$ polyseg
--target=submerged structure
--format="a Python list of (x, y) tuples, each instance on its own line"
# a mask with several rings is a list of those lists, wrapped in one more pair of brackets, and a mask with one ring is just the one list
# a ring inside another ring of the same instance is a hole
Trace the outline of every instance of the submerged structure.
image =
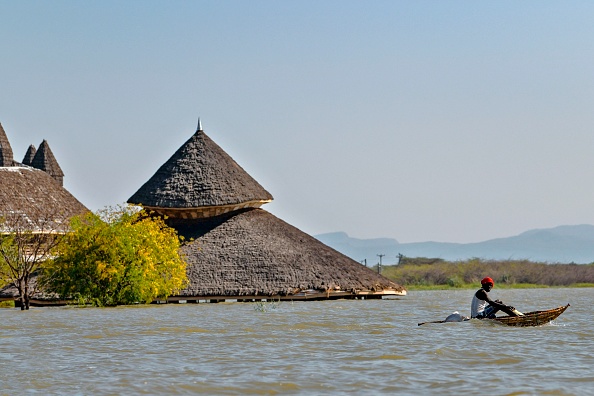
[[(22, 164), (14, 160), (12, 149), (2, 125), (0, 123), (0, 234), (17, 232), (48, 235), (67, 232), (69, 228), (69, 221), (71, 217), (87, 212), (87, 208), (63, 187), (63, 179), (64, 175), (47, 142), (43, 141), (38, 151), (31, 145), (28, 149)], [(0, 290), (0, 300), (13, 300), (19, 294), (12, 284)], [(32, 305), (44, 305), (47, 296), (40, 293), (33, 296)]]
[(14, 160), (11, 146), (2, 125), (0, 123), (0, 217), (3, 221), (0, 230), (5, 232), (9, 231), (7, 227), (18, 224), (23, 227), (30, 227), (32, 232), (45, 232), (50, 233), (65, 232), (71, 217), (89, 210), (63, 187), (63, 173), (47, 142), (43, 141), (38, 150), (32, 145), (28, 148), (22, 163)]
[(405, 295), (404, 288), (322, 243), (259, 207), (272, 201), (273, 197), (220, 147), (205, 134), (199, 121), (197, 130), (149, 180), (129, 199), (128, 203), (142, 205), (147, 209), (166, 217), (165, 221), (189, 241), (182, 246), (181, 252), (187, 263), (189, 285), (177, 296), (169, 297), (169, 301), (197, 302), (203, 300), (214, 302), (227, 299), (245, 300), (278, 299), (380, 298), (387, 295)]

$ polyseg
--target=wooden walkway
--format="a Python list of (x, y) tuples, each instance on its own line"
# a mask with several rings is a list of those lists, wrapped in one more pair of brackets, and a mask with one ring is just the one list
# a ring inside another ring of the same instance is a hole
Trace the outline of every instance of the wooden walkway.
[[(381, 299), (384, 297), (405, 296), (406, 292), (400, 293), (392, 291), (370, 292), (358, 292), (336, 291), (322, 292), (315, 290), (309, 290), (291, 295), (278, 295), (268, 296), (258, 295), (236, 296), (172, 296), (166, 299), (158, 299), (151, 302), (154, 304), (174, 304), (193, 303), (191, 304), (206, 303), (235, 302), (261, 302), (284, 301), (316, 301), (327, 300), (350, 299)], [(48, 300), (30, 299), (30, 306), (34, 307), (55, 306), (62, 306), (70, 304), (68, 300)], [(15, 306), (20, 307), (19, 302), (15, 300)], [(0, 300), (11, 300), (8, 297)]]

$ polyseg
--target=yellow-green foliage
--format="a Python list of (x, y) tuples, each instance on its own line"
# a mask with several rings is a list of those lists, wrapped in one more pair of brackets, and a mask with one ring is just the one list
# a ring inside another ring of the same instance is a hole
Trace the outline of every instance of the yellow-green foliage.
[(13, 282), (14, 274), (19, 267), (20, 262), (18, 260), (19, 257), (18, 252), (18, 247), (14, 235), (8, 234), (0, 234), (0, 287), (2, 287)]
[(186, 267), (185, 263), (179, 255), (180, 239), (175, 230), (166, 226), (162, 219), (152, 217), (143, 210), (138, 211), (131, 208), (119, 207), (106, 209), (96, 214), (90, 213), (72, 220), (72, 231), (66, 238), (57, 258), (47, 265), (43, 278), (43, 282), (48, 290), (58, 293), (61, 297), (74, 299), (80, 303), (107, 306), (136, 303), (148, 303), (157, 298), (164, 298), (177, 292), (187, 284)]
[(477, 286), (485, 275), (493, 278), (498, 286), (512, 286), (526, 284), (546, 286), (570, 286), (594, 283), (594, 265), (562, 264), (552, 264), (532, 262), (525, 260), (484, 260), (476, 258), (462, 261), (450, 262), (439, 259), (416, 258), (406, 258), (397, 266), (383, 266), (383, 275), (405, 286), (416, 286), (427, 287), (431, 286), (464, 287), (470, 285)]
[(6, 301), (0, 301), (0, 308), (14, 308), (15, 306), (14, 300), (10, 300)]

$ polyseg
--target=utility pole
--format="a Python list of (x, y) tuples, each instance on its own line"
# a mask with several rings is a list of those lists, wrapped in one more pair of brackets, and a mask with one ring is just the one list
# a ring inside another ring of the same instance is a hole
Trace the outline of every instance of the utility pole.
[(379, 258), (378, 270), (378, 274), (382, 273), (381, 272), (382, 261), (382, 257), (386, 256), (384, 255), (386, 254), (377, 254), (377, 255)]
[(364, 259), (360, 261), (360, 263), (365, 265), (367, 268), (367, 261), (368, 260)]

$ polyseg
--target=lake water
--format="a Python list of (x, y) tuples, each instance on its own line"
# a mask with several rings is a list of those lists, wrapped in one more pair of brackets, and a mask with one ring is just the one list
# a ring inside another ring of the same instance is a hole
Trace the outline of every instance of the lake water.
[(363, 394), (373, 395), (396, 394), (530, 394), (577, 395), (594, 394), (594, 333), (591, 326), (593, 289), (495, 290), (490, 294), (525, 311), (547, 309), (570, 303), (571, 307), (552, 324), (531, 328), (517, 328), (476, 321), (417, 326), (418, 322), (443, 319), (455, 309), (468, 316), (472, 291), (434, 291), (412, 292), (407, 296), (388, 300), (348, 300), (313, 302), (187, 304), (105, 308), (33, 308), (26, 313), (16, 309), (0, 309), (0, 394), (121, 395), (163, 394), (172, 395), (268, 395), (283, 394), (306, 395)]

